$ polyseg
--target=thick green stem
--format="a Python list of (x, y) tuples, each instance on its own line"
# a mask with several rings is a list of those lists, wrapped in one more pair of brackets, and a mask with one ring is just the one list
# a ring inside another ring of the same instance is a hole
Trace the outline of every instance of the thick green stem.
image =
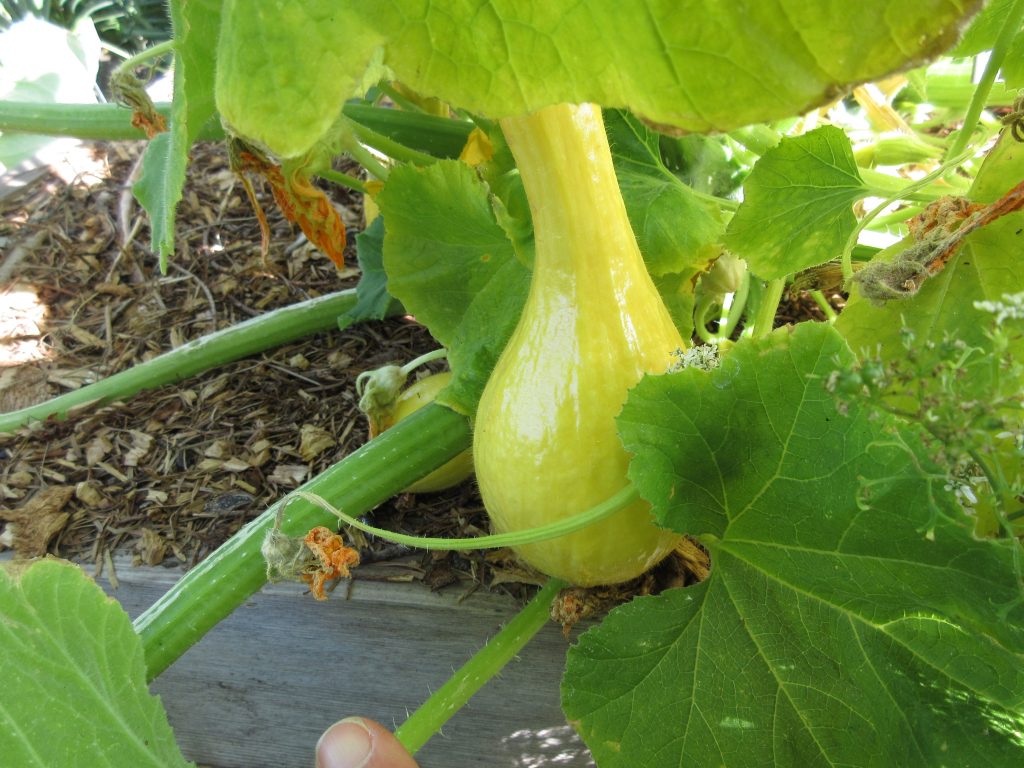
[(355, 122), (406, 146), (440, 158), (458, 158), (474, 125), (468, 121), (454, 120), (421, 113), (410, 112), (355, 103), (347, 103), (343, 109), (343, 114)]
[[(97, 406), (128, 397), (140, 391), (179, 381), (212, 368), (312, 334), (335, 328), (338, 316), (352, 309), (356, 302), (356, 289), (349, 289), (282, 308), (195, 340), (151, 360), (45, 402), (16, 411), (0, 415), (0, 433), (12, 431), (32, 421), (51, 417), (64, 418), (72, 408), (88, 403)], [(391, 309), (396, 313), (402, 310), (396, 303)]]
[(1002, 27), (996, 40), (981, 78), (977, 84), (961, 129), (957, 134), (946, 155), (948, 157), (955, 157), (965, 150), (971, 139), (998, 73), (1005, 59), (1011, 43), (1021, 27), (1021, 23), (1024, 18), (1024, 0), (1013, 0), (1008, 10)]
[(406, 146), (365, 126), (355, 124), (355, 132), (358, 139), (365, 144), (395, 160), (421, 166), (435, 163), (437, 158)]
[(838, 316), (834, 309), (820, 290), (814, 289), (808, 292), (812, 298), (825, 315), (828, 322), (835, 322)]
[(409, 752), (414, 754), (478, 691), (491, 679), (498, 674), (548, 621), (551, 603), (564, 583), (552, 578), (536, 596), (479, 651), (434, 693), (396, 731), (396, 736)]
[(738, 289), (735, 293), (725, 321), (719, 328), (717, 335), (719, 341), (725, 341), (729, 339), (738, 324), (746, 306), (751, 284), (751, 277), (748, 269), (744, 274)]
[(760, 338), (768, 335), (773, 330), (775, 317), (786, 283), (785, 278), (780, 278), (768, 282), (761, 296), (751, 334), (755, 338)]
[[(0, 101), (0, 132), (55, 136), (68, 136), (85, 140), (129, 140), (146, 138), (144, 131), (131, 125), (132, 111), (115, 104), (43, 104)], [(218, 120), (212, 120), (205, 125), (200, 134), (199, 139), (220, 139), (225, 136)], [(170, 118), (170, 104), (156, 104), (158, 113)]]
[[(134, 627), (142, 639), (149, 679), (156, 677), (205, 634), (266, 583), (266, 565), (260, 550), (266, 534), (273, 528), (281, 500), (269, 508), (188, 573), (176, 585), (134, 621)], [(360, 516), (467, 449), (472, 441), (467, 418), (433, 402), (400, 422), (301, 487), (301, 491), (313, 493), (352, 515)], [(290, 500), (280, 530), (288, 536), (302, 536), (315, 526), (335, 526), (335, 517), (315, 503)]]
[(909, 183), (903, 179), (868, 168), (859, 168), (858, 171), (862, 179), (876, 197), (894, 197), (921, 202), (931, 202), (958, 191), (950, 187), (949, 183), (940, 183), (937, 187), (931, 188), (927, 186), (921, 187), (914, 183)]

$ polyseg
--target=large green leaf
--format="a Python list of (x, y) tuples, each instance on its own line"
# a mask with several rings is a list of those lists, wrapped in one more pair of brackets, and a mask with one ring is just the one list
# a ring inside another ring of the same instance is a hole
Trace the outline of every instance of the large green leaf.
[(124, 611), (76, 566), (57, 560), (42, 560), (29, 566), (9, 565), (0, 569), (0, 678), (4, 691), (0, 703), (0, 763), (12, 767), (110, 768), (171, 768), (191, 765), (180, 754), (159, 699), (148, 693), (141, 642)]
[(173, 253), (175, 212), (177, 204), (181, 200), (189, 149), (203, 127), (214, 114), (213, 88), (215, 63), (214, 56), (220, 25), (221, 3), (217, 0), (172, 0), (170, 7), (175, 39), (174, 94), (168, 134), (164, 138), (159, 136), (147, 147), (143, 175), (132, 190), (150, 216), (152, 247), (160, 255), (161, 267), (165, 269), (168, 256)]
[(530, 272), (516, 257), (510, 241), (495, 219), (487, 189), (468, 165), (457, 161), (441, 161), (426, 168), (402, 167), (394, 169), (377, 199), (385, 220), (384, 263), (388, 276), (388, 289), (449, 350), (449, 359), (455, 378), (441, 398), (463, 413), (471, 414), (492, 368), (517, 322), (529, 286)]
[(655, 277), (675, 273), (684, 273), (689, 277), (703, 269), (719, 252), (725, 222), (717, 206), (700, 198), (662, 163), (660, 151), (660, 136), (628, 113), (606, 109), (604, 118), (618, 181), (632, 226), (649, 271)]
[(603, 767), (685, 765), (792, 767), (819, 766), (1010, 766), (1024, 761), (1024, 607), (1013, 565), (1012, 544), (977, 540), (919, 451), (914, 435), (854, 407), (840, 415), (824, 386), (832, 369), (854, 359), (839, 335), (827, 326), (810, 324), (737, 345), (720, 368), (710, 373), (694, 370), (645, 379), (632, 393), (618, 422), (625, 446), (635, 455), (629, 474), (660, 522), (698, 536), (712, 554), (712, 575), (700, 585), (638, 600), (616, 610), (570, 652), (562, 702)]
[(744, 201), (730, 222), (726, 236), (726, 247), (748, 262), (751, 271), (764, 279), (775, 279), (837, 257), (856, 226), (852, 203), (870, 193), (860, 177), (849, 140), (841, 129), (824, 126), (803, 135), (784, 139), (757, 162), (744, 184)]
[(404, 85), (491, 118), (524, 113), (553, 103), (591, 101), (610, 107), (625, 107), (651, 121), (694, 131), (722, 130), (796, 114), (831, 100), (852, 84), (872, 80), (937, 55), (953, 44), (968, 15), (979, 8), (982, 0), (869, 0), (854, 4), (838, 0), (783, 0), (712, 3), (701, 0), (608, 0), (525, 3), (514, 0), (405, 0), (398, 2), (337, 3), (332, 0), (291, 0), (258, 6), (230, 0), (225, 4), (225, 33), (219, 41), (218, 106), (235, 130), (284, 157), (304, 154), (333, 124), (345, 99), (359, 89), (365, 73), (378, 75), (381, 60)]

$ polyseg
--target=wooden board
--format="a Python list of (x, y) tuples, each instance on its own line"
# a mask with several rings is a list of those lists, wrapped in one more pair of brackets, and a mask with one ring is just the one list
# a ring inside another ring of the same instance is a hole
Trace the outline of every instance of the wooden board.
[[(188, 759), (216, 768), (308, 768), (313, 764), (313, 746), (325, 728), (345, 715), (366, 715), (390, 726), (399, 723), (497, 630), (516, 610), (511, 600), (479, 592), (459, 603), (464, 591), (457, 586), (436, 594), (417, 584), (358, 581), (346, 601), (343, 584), (327, 602), (317, 603), (297, 584), (268, 585), (212, 631), (153, 683), (153, 690), (162, 697), (180, 744)], [(422, 768), (538, 768), (542, 766), (577, 767), (593, 765), (588, 752), (566, 722), (559, 706), (558, 687), (568, 645), (556, 626), (548, 626), (532, 641), (518, 659), (469, 703), (418, 755)], [(116, 570), (120, 587), (112, 592), (134, 618), (179, 578), (177, 569), (134, 567), (122, 564)], [(110, 582), (100, 577), (99, 583), (110, 592)]]

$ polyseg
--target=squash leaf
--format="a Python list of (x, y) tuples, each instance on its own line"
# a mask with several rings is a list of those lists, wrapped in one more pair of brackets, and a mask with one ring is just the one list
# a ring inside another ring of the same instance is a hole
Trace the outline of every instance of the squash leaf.
[(856, 226), (852, 203), (871, 193), (860, 177), (849, 140), (840, 128), (824, 126), (801, 136), (786, 138), (759, 159), (745, 182), (743, 202), (728, 226), (725, 243), (731, 251), (747, 261), (752, 272), (763, 279), (776, 279), (837, 257)]
[(0, 677), (5, 691), (0, 709), (0, 753), (6, 766), (118, 766), (176, 768), (191, 765), (180, 754), (160, 701), (148, 692), (142, 645), (123, 609), (71, 563), (51, 559), (0, 568)]
[(739, 342), (717, 371), (690, 370), (645, 380), (632, 392), (618, 423), (624, 444), (635, 456), (629, 473), (661, 524), (696, 535), (712, 554), (712, 574), (701, 584), (634, 601), (615, 610), (571, 650), (563, 685), (563, 704), (602, 766), (861, 766), (1014, 765), (1024, 756), (1024, 604), (1013, 564), (1012, 543), (975, 540), (969, 524), (928, 464), (913, 432), (854, 407), (841, 415), (824, 385), (831, 371), (854, 360), (840, 336), (826, 325), (805, 324), (792, 331), (783, 328), (763, 340)]
[(218, 52), (217, 105), (238, 134), (285, 158), (303, 155), (328, 131), (346, 100), (387, 67), (406, 87), (491, 118), (520, 114), (557, 102), (591, 102), (628, 109), (651, 122), (695, 132), (722, 130), (796, 114), (833, 100), (847, 88), (932, 58), (951, 46), (971, 14), (981, 8), (981, 0), (869, 0), (855, 4), (826, 0), (782, 0), (734, 4), (645, 0), (639, 2), (555, 0), (541, 4), (505, 0), (454, 2), (423, 0), (358, 4), (292, 0), (259, 6), (228, 0)]
[(438, 399), (465, 414), (473, 414), (482, 389), (519, 317), (528, 290), (530, 273), (516, 258), (510, 241), (496, 220), (486, 187), (467, 164), (445, 159), (425, 168), (407, 166), (395, 168), (377, 199), (387, 227), (384, 242), (384, 266), (388, 276), (388, 289), (448, 350), (454, 381)]
[(660, 148), (660, 136), (627, 112), (604, 110), (604, 118), (618, 181), (636, 238), (652, 277), (684, 272), (690, 277), (703, 269), (719, 252), (725, 223), (717, 206), (702, 200), (662, 163)]

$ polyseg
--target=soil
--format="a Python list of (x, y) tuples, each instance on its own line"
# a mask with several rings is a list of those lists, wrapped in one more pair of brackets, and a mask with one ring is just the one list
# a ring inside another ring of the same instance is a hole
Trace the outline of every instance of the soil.
[[(320, 334), (102, 408), (85, 407), (65, 421), (47, 421), (0, 437), (0, 521), (0, 543), (27, 557), (51, 554), (86, 564), (95, 573), (113, 570), (113, 555), (129, 552), (136, 564), (191, 567), (276, 500), (343, 457), (368, 439), (364, 417), (357, 409), (354, 382), (360, 372), (407, 360), (438, 346), (413, 318), (401, 318)], [(353, 241), (362, 221), (361, 200), (346, 189), (327, 187), (349, 230), (344, 268), (337, 268), (278, 213), (268, 190), (256, 189), (272, 231), (267, 258), (262, 257), (260, 226), (221, 144), (195, 146), (177, 222), (177, 250), (163, 275), (150, 248), (148, 221), (129, 191), (144, 146), (140, 141), (86, 145), (94, 169), (67, 182), (49, 172), (0, 201), (0, 363), (0, 413), (24, 407), (128, 368), (183, 343), (273, 309), (355, 285), (359, 276)], [(436, 590), (454, 584), (467, 591), (482, 585), (525, 597), (544, 577), (518, 564), (509, 551), (423, 554), (371, 540), (362, 553), (364, 563), (389, 561), (384, 577), (355, 570), (355, 578), (421, 580)], [(434, 536), (464, 536), (487, 532), (488, 522), (473, 482), (441, 494), (399, 496), (373, 512), (374, 524), (403, 532)], [(690, 541), (654, 574), (621, 590), (568, 594), (559, 606), (567, 624), (632, 594), (693, 582), (707, 574), (707, 556)], [(779, 322), (821, 315), (806, 295), (784, 303)]]

